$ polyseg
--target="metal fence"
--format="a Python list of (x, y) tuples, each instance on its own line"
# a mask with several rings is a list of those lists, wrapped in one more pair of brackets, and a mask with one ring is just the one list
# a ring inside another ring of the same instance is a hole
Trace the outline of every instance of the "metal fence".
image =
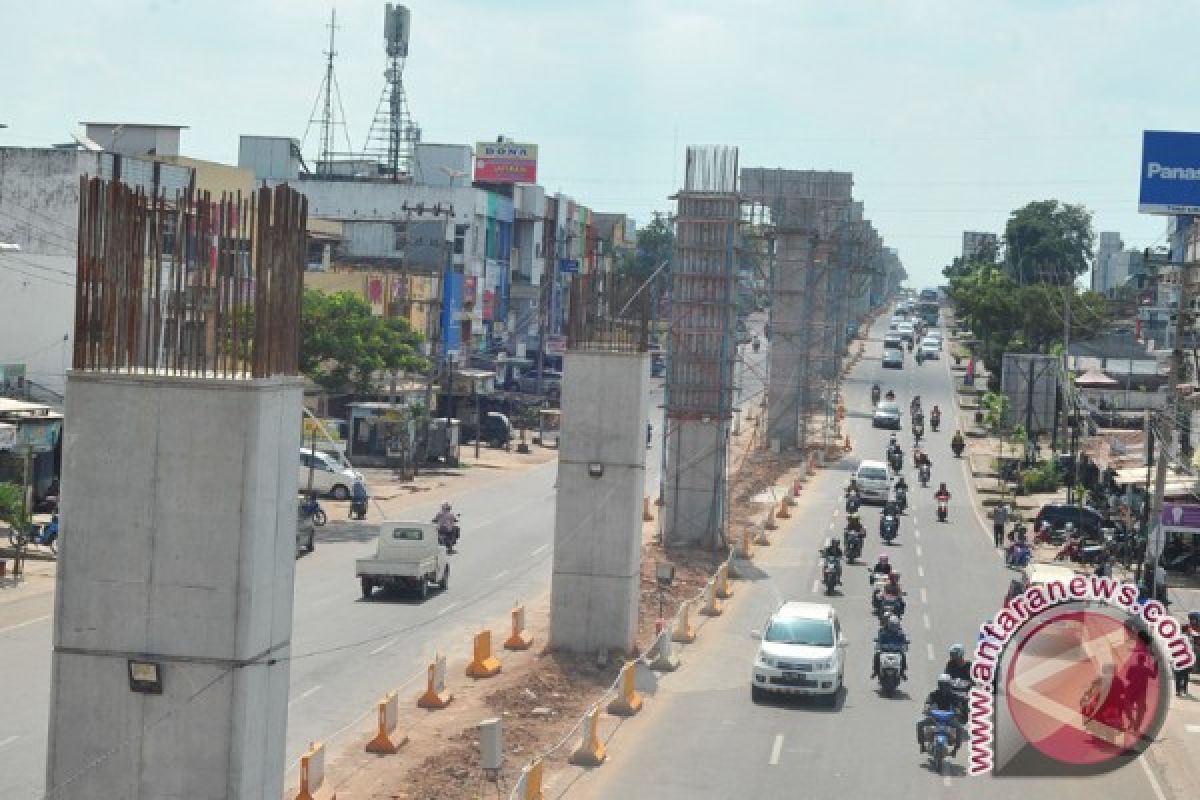
[(253, 378), (299, 374), (299, 325), (305, 255), (307, 204), (303, 196), (289, 187), (261, 188), (248, 196), (189, 191), (168, 197), (133, 189), (120, 182), (81, 177), (73, 368), (78, 370), (221, 378)]

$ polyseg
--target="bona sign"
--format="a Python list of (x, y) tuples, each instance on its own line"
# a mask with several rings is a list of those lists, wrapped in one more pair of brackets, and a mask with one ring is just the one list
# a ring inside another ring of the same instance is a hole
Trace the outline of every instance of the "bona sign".
[(1200, 133), (1160, 131), (1144, 131), (1140, 181), (1139, 212), (1159, 214), (1200, 214)]

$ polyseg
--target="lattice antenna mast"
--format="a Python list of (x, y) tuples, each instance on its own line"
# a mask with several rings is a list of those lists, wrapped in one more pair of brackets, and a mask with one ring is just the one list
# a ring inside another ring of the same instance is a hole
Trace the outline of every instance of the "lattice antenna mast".
[(336, 9), (333, 9), (328, 27), (330, 32), (328, 50), (324, 51), (326, 58), (325, 74), (312, 110), (301, 145), (302, 150), (310, 131), (315, 124), (320, 130), (320, 140), (316, 171), (318, 176), (332, 174), (336, 131), (340, 127), (345, 138), (347, 153), (352, 150), (345, 121), (345, 116), (333, 62), (337, 54), (335, 46), (336, 26)]
[(382, 174), (394, 181), (411, 174), (415, 145), (420, 141), (421, 129), (413, 119), (409, 109), (403, 81), (403, 72), (408, 54), (411, 20), (411, 13), (406, 6), (387, 3), (385, 11), (385, 46), (387, 57), (384, 86), (363, 152), (364, 157), (376, 160), (380, 165)]

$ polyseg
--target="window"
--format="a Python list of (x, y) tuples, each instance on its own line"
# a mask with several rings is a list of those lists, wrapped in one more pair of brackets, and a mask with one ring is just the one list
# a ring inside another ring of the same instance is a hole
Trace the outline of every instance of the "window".
[(393, 243), (393, 251), (403, 252), (407, 249), (408, 241), (408, 228), (407, 223), (392, 223)]
[(468, 226), (464, 224), (462, 225), (455, 225), (453, 252), (456, 255), (462, 255), (465, 251), (465, 242)]
[(888, 479), (888, 474), (886, 470), (881, 468), (865, 467), (859, 471), (859, 478), (868, 480), (883, 481)]
[(796, 618), (777, 618), (771, 622), (765, 637), (765, 641), (801, 645), (831, 647), (834, 643), (834, 632), (830, 621)]

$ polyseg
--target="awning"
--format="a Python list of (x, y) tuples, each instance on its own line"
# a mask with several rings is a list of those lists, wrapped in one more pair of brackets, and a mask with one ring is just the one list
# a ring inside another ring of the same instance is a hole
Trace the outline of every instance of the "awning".
[(1103, 372), (1097, 369), (1090, 369), (1074, 379), (1075, 385), (1082, 388), (1106, 388), (1119, 387), (1120, 383), (1116, 380), (1108, 376)]
[[(1192, 494), (1200, 489), (1200, 482), (1194, 477), (1178, 471), (1172, 468), (1168, 468), (1165, 492), (1167, 496), (1179, 496)], [(1115, 479), (1118, 484), (1128, 484), (1145, 485), (1148, 467), (1143, 466), (1135, 466), (1117, 470)], [(1151, 466), (1149, 470), (1151, 490), (1153, 489), (1155, 477), (1155, 467)]]

